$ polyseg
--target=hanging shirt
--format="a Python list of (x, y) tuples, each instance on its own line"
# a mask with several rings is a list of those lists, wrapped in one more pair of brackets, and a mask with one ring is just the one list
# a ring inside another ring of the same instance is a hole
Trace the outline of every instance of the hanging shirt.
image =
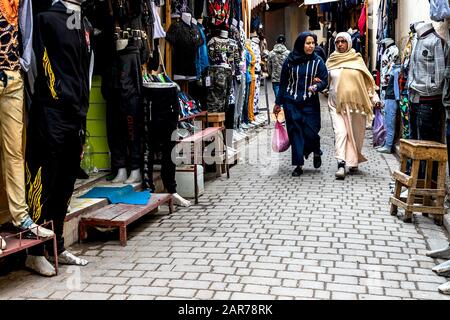
[(21, 69), (20, 68), (19, 37), (18, 15), (16, 15), (12, 21), (11, 19), (12, 24), (6, 19), (2, 12), (0, 12), (0, 70), (9, 70), (13, 71)]
[(166, 35), (166, 39), (173, 45), (173, 67), (174, 77), (177, 76), (197, 79), (197, 69), (195, 64), (198, 47), (202, 45), (203, 41), (199, 29), (195, 26), (190, 26), (180, 20), (172, 23)]
[(228, 27), (228, 23), (230, 16), (230, 0), (208, 0), (208, 7), (207, 5), (208, 16), (210, 20), (213, 25), (218, 26), (224, 24)]
[(204, 29), (202, 25), (198, 24), (197, 27), (201, 36), (203, 43), (203, 44), (198, 47), (197, 55), (196, 59), (197, 79), (199, 79), (203, 73), (209, 66), (208, 50), (207, 47), (206, 42), (206, 38), (204, 33)]
[(398, 57), (399, 53), (398, 47), (394, 44), (393, 44), (387, 48), (386, 49), (382, 55), (381, 60), (381, 79), (380, 83), (381, 87), (384, 87), (388, 85), (390, 75), (392, 67)]

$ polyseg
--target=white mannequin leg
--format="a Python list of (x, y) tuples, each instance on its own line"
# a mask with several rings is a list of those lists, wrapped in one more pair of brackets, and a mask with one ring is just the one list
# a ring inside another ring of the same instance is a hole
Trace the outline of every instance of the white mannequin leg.
[[(64, 251), (58, 255), (58, 263), (68, 265), (73, 265), (84, 266), (88, 264), (89, 262), (85, 259), (80, 258), (76, 256), (67, 250)], [(52, 255), (48, 258), (53, 261), (53, 259)]]
[(134, 169), (136, 170), (132, 170), (129, 177), (128, 178), (124, 183), (126, 184), (139, 183), (142, 181), (140, 170), (141, 169)]
[(175, 194), (172, 194), (174, 202), (174, 204), (180, 206), (187, 207), (191, 206), (191, 202), (187, 200), (182, 197), (177, 193), (173, 193)]
[(2, 251), (6, 249), (6, 242), (0, 235), (0, 254), (2, 254)]
[(120, 168), (116, 176), (112, 181), (112, 183), (123, 183), (127, 178), (127, 173), (126, 168)]
[(41, 275), (46, 276), (52, 276), (56, 275), (56, 271), (54, 267), (46, 259), (44, 256), (36, 256), (28, 255), (25, 264), (26, 267), (32, 270)]

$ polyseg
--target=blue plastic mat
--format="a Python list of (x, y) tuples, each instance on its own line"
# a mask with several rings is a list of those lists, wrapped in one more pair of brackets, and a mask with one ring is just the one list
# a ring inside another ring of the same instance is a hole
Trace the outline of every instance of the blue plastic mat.
[(146, 205), (151, 197), (149, 190), (140, 192), (136, 192), (131, 185), (127, 185), (123, 187), (95, 187), (85, 194), (78, 198), (107, 198), (111, 204), (117, 204), (119, 203), (135, 205)]

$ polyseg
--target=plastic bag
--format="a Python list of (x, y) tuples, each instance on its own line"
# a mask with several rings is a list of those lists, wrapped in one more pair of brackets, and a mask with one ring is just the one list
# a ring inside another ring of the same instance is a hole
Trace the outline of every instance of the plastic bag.
[(272, 150), (275, 152), (283, 152), (289, 149), (290, 143), (287, 131), (283, 125), (277, 119), (275, 125), (275, 130), (273, 134), (272, 141)]
[(373, 145), (374, 147), (383, 145), (386, 137), (386, 129), (385, 129), (383, 116), (380, 108), (375, 108), (375, 117), (373, 127)]

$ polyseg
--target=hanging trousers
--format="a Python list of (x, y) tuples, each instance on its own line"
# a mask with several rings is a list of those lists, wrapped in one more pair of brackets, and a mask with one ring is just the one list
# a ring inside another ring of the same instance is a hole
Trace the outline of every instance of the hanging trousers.
[(216, 112), (225, 112), (228, 104), (232, 83), (232, 72), (230, 68), (223, 67), (219, 66), (211, 66), (209, 72), (211, 79), (211, 87), (209, 87), (207, 99), (207, 111), (215, 113)]
[[(438, 99), (433, 101), (422, 101), (419, 103), (411, 103), (410, 114), (410, 138), (413, 139), (434, 141), (439, 142), (443, 142), (443, 130), (444, 108), (441, 100)], [(422, 178), (425, 176), (425, 163), (421, 161), (419, 173), (419, 177)], [(433, 169), (433, 178), (437, 178), (437, 167), (435, 162)]]
[(22, 78), (19, 71), (3, 71), (7, 79), (6, 83), (0, 82), (0, 147), (2, 174), (2, 181), (5, 189), (9, 211), (12, 217), (12, 221), (15, 226), (20, 226), (28, 216), (28, 210), (25, 199), (25, 187), (24, 182), (25, 176), (24, 165), (23, 142), (23, 132), (24, 126), (23, 119), (24, 107), (23, 98), (24, 88)]
[(241, 122), (247, 124), (249, 123), (249, 107), (248, 109), (249, 103), (249, 99), (251, 84), (251, 82), (247, 82), (246, 84), (244, 97), (242, 113)]
[(114, 61), (111, 75), (102, 79), (107, 83), (108, 90), (103, 92), (107, 104), (106, 117), (108, 143), (111, 154), (111, 167), (114, 172), (121, 168), (129, 167), (132, 171), (141, 167), (141, 156), (142, 114), (141, 85), (140, 60), (139, 51), (135, 47), (131, 47), (118, 52)]
[(256, 77), (254, 80), (252, 76), (252, 82), (251, 80), (250, 86), (248, 100), (248, 120), (251, 122), (255, 121), (254, 109), (255, 103), (254, 104), (255, 95), (256, 81)]
[[(26, 160), (26, 197), (32, 219), (39, 224), (45, 221), (53, 220), (57, 243), (58, 254), (64, 251), (63, 227), (68, 205), (74, 189), (74, 185), (79, 171), (80, 161), (84, 139), (84, 130), (86, 123), (86, 118), (78, 115), (70, 114), (62, 108), (45, 107), (42, 103), (31, 105), (27, 137)], [(44, 246), (30, 249), (30, 255), (43, 255)], [(53, 242), (49, 241), (44, 245), (49, 247), (49, 254), (53, 254)]]
[[(237, 93), (235, 110), (234, 115), (234, 128), (239, 128), (241, 120), (241, 115), (242, 115), (245, 96), (245, 82), (246, 81), (242, 80), (238, 82), (236, 80), (236, 93)], [(245, 73), (241, 78), (245, 79)]]
[(145, 132), (144, 155), (143, 186), (146, 189), (151, 189), (153, 193), (156, 190), (153, 182), (153, 166), (155, 163), (155, 156), (158, 152), (162, 152), (161, 167), (161, 176), (164, 186), (170, 194), (176, 193), (176, 183), (175, 179), (176, 165), (172, 158), (172, 153), (176, 144), (175, 139), (180, 107), (177, 94), (177, 89), (175, 88), (144, 88), (144, 122)]

